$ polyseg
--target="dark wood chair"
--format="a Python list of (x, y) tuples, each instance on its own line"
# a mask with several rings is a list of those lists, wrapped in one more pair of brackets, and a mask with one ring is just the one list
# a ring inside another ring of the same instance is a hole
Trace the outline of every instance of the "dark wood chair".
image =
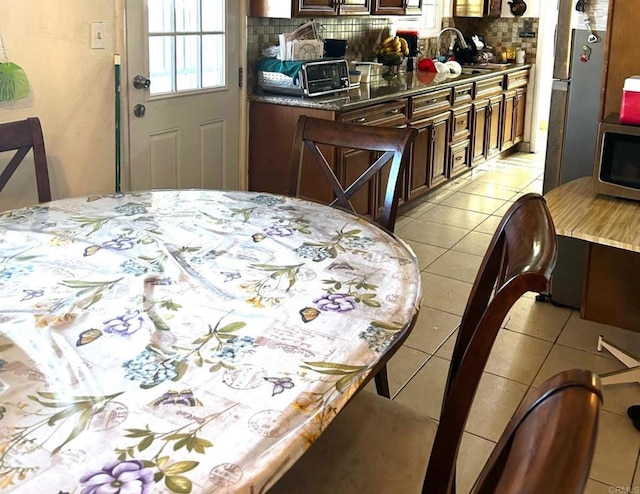
[[(357, 214), (356, 210), (350, 199), (366, 185), (372, 183), (373, 198), (368, 199), (375, 213), (375, 222), (390, 232), (394, 232), (403, 174), (410, 154), (409, 150), (417, 134), (416, 129), (404, 128), (378, 127), (338, 122), (310, 117), (302, 115), (298, 120), (294, 138), (289, 187), (289, 195), (299, 197), (303, 161), (305, 161), (305, 148), (311, 154), (313, 164), (317, 165), (330, 185), (335, 198), (329, 205)], [(374, 161), (351, 184), (345, 184), (344, 177), (339, 178), (330, 163), (334, 161), (323, 153), (321, 146), (329, 146), (330, 152), (337, 148), (370, 151)], [(375, 377), (377, 391), (381, 396), (390, 397), (387, 369), (384, 365)], [(383, 205), (380, 214), (376, 211), (378, 188), (383, 188), (385, 178), (386, 182)], [(402, 342), (396, 342), (391, 352), (398, 348)]]
[(598, 376), (587, 370), (574, 369), (559, 373), (548, 380), (537, 390), (527, 396), (514, 415), (486, 463), (472, 491), (473, 494), (537, 494), (545, 492), (552, 493), (582, 494), (587, 481), (596, 443), (599, 414), (603, 398), (601, 381)]
[(0, 190), (1, 192), (29, 151), (33, 150), (38, 197), (39, 202), (51, 202), (51, 195), (46, 155), (43, 135), (40, 121), (36, 116), (25, 120), (0, 124), (0, 152), (17, 151), (0, 175)]
[(478, 385), (495, 339), (509, 309), (527, 291), (541, 292), (547, 289), (556, 258), (557, 248), (554, 225), (544, 200), (539, 194), (528, 194), (519, 198), (507, 212), (498, 226), (486, 253), (475, 281), (462, 319), (452, 357), (439, 424), (394, 401), (363, 391), (353, 398), (299, 461), (276, 483), (272, 492), (339, 493), (414, 493), (449, 494), (455, 492), (455, 464), (463, 432)]
[[(350, 200), (361, 188), (377, 177), (382, 177), (380, 173), (386, 165), (390, 165), (386, 188), (380, 178), (375, 186), (385, 188), (384, 199), (381, 213), (375, 217), (375, 221), (390, 232), (394, 231), (400, 193), (402, 185), (401, 177), (410, 153), (409, 149), (417, 134), (415, 129), (403, 128), (379, 127), (338, 122), (310, 117), (304, 115), (299, 118), (294, 137), (289, 186), (289, 195), (299, 197), (300, 180), (306, 148), (309, 152), (315, 164), (320, 167), (323, 175), (331, 186), (335, 198), (329, 205), (342, 208), (357, 214)], [(369, 151), (382, 154), (350, 184), (345, 184), (344, 177), (338, 177), (330, 163), (334, 160), (326, 156), (319, 147), (324, 145), (329, 146), (331, 150), (338, 148)]]

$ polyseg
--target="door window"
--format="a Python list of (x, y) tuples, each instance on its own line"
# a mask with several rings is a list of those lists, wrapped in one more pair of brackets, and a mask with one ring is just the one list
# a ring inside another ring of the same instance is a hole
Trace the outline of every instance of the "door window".
[(225, 54), (226, 32), (226, 12), (224, 0), (147, 0), (148, 31), (148, 66), (151, 82), (150, 95), (180, 93), (222, 87), (226, 87), (226, 65)]

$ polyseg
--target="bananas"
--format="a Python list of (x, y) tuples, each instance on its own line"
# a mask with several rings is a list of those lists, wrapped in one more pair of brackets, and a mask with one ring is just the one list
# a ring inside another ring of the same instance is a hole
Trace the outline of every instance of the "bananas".
[(409, 55), (409, 48), (406, 39), (398, 36), (389, 36), (380, 44), (376, 47), (375, 52), (378, 55), (384, 57), (392, 57), (401, 58)]

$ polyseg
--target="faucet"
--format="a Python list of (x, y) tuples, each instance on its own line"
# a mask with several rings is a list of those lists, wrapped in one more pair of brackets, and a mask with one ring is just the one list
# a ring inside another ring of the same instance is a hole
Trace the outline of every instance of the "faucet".
[(454, 31), (458, 38), (458, 41), (460, 48), (465, 49), (469, 48), (468, 44), (467, 44), (461, 31), (454, 27), (444, 27), (439, 33), (437, 37), (437, 50), (436, 57), (439, 58), (440, 56), (440, 38), (442, 34), (446, 31), (450, 30)]

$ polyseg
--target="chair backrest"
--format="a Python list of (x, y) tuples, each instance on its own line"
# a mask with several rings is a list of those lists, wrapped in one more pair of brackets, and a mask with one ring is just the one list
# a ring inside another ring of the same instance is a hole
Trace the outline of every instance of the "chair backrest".
[(600, 408), (603, 400), (601, 383), (598, 376), (587, 370), (574, 369), (557, 374), (545, 382), (539, 389), (527, 396), (514, 415), (486, 463), (472, 491), (473, 494), (536, 494), (545, 492), (552, 493), (582, 494), (587, 482), (596, 442)]
[(0, 175), (0, 190), (1, 192), (27, 154), (32, 148), (34, 158), (38, 197), (39, 202), (47, 202), (51, 200), (49, 177), (43, 135), (40, 122), (36, 116), (25, 120), (0, 124), (0, 152), (16, 150), (15, 154)]
[[(304, 116), (299, 117), (294, 138), (289, 186), (289, 195), (298, 197), (305, 147), (310, 152), (313, 162), (319, 166), (332, 188), (335, 198), (330, 204), (357, 213), (350, 200), (354, 194), (378, 174), (385, 165), (390, 164), (381, 215), (375, 221), (390, 232), (394, 230), (398, 204), (402, 183), (401, 177), (410, 154), (409, 149), (418, 132), (413, 128), (399, 128), (381, 127), (344, 123)], [(331, 150), (336, 148), (366, 150), (382, 155), (372, 159), (373, 163), (352, 183), (344, 185), (330, 164), (334, 160), (326, 157), (318, 146), (329, 145)], [(378, 187), (384, 187), (381, 182)]]
[(425, 486), (430, 493), (440, 494), (454, 492), (455, 486), (455, 463), (462, 435), (478, 385), (496, 337), (506, 315), (515, 302), (527, 291), (542, 292), (547, 290), (557, 255), (557, 244), (554, 225), (544, 199), (538, 194), (526, 194), (518, 199), (509, 209), (498, 226), (485, 255), (471, 291), (458, 332), (447, 381), (440, 420), (426, 475)]

